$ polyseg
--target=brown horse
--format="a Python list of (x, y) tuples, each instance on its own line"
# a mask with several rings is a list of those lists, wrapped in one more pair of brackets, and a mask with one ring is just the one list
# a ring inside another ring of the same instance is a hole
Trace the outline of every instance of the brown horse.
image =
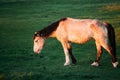
[(99, 66), (98, 62), (99, 62), (102, 52), (102, 48), (103, 48), (111, 55), (112, 59), (112, 63), (115, 68), (119, 65), (118, 64), (116, 57), (116, 49), (115, 34), (114, 30), (111, 24), (103, 22), (99, 20), (93, 19), (75, 19), (67, 17), (59, 20), (55, 22), (43, 29), (37, 32), (35, 32), (34, 37), (34, 52), (36, 53), (40, 53), (44, 45), (46, 39), (50, 37), (56, 37), (58, 41), (60, 41), (63, 47), (65, 55), (65, 59), (66, 61), (64, 65), (70, 65), (71, 63), (75, 64), (76, 62), (76, 60), (73, 54), (72, 53), (71, 44), (69, 43), (73, 42), (81, 44), (86, 42), (92, 39), (94, 39), (96, 44), (97, 50), (97, 57), (95, 61), (90, 65), (95, 66)]

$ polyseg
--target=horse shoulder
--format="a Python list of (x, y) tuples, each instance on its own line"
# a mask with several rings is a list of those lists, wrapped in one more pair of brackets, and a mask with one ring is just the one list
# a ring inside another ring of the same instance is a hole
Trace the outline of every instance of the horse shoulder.
[(59, 24), (58, 29), (57, 27), (55, 34), (56, 32), (56, 37), (59, 41), (66, 40), (67, 36), (67, 32), (66, 25), (65, 21), (61, 21)]

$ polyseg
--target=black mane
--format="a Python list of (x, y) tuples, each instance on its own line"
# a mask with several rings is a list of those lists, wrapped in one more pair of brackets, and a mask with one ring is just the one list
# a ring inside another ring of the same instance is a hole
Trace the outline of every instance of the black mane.
[(41, 37), (48, 37), (51, 33), (52, 35), (52, 32), (56, 30), (59, 25), (59, 22), (62, 21), (66, 20), (68, 18), (64, 18), (62, 19), (61, 19), (49, 25), (43, 29), (39, 31), (38, 32)]

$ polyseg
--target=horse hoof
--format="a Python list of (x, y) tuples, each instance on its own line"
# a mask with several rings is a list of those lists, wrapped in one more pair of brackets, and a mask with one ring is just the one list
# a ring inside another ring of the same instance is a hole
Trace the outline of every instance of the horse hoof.
[(69, 63), (65, 63), (64, 66), (69, 66), (71, 64)]
[(93, 66), (99, 67), (97, 66), (99, 66), (98, 62), (94, 62), (90, 65)]
[(113, 63), (112, 63), (114, 68), (117, 68), (119, 63), (117, 62)]

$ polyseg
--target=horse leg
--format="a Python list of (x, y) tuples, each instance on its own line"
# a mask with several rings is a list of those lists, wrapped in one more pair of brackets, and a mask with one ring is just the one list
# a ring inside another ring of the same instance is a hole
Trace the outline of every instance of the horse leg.
[[(70, 43), (68, 42), (62, 42), (62, 45), (64, 49), (65, 57), (66, 62), (65, 62), (64, 66), (70, 65), (71, 64), (71, 60), (72, 60), (72, 63), (75, 64), (76, 62), (76, 60), (73, 54), (72, 53), (72, 48)], [(71, 58), (72, 59), (70, 59), (70, 58)]]
[(77, 61), (74, 56), (72, 52), (72, 48), (70, 44), (69, 43), (70, 47), (68, 50), (70, 55), (70, 56), (72, 60), (72, 63), (75, 64), (76, 64)]
[(68, 42), (61, 42), (64, 50), (65, 56), (66, 63), (65, 61), (64, 66), (70, 65), (70, 57), (68, 47), (70, 47), (68, 44)]
[(96, 60), (90, 65), (95, 66), (99, 66), (98, 62), (99, 62), (101, 56), (103, 51), (102, 50), (102, 46), (99, 44), (100, 43), (96, 41), (97, 54)]
[(110, 55), (111, 55), (112, 59), (112, 63), (114, 68), (116, 68), (118, 66), (118, 62), (117, 61), (115, 52), (113, 52), (112, 47), (106, 44), (104, 44), (102, 45), (105, 50), (107, 50)]

